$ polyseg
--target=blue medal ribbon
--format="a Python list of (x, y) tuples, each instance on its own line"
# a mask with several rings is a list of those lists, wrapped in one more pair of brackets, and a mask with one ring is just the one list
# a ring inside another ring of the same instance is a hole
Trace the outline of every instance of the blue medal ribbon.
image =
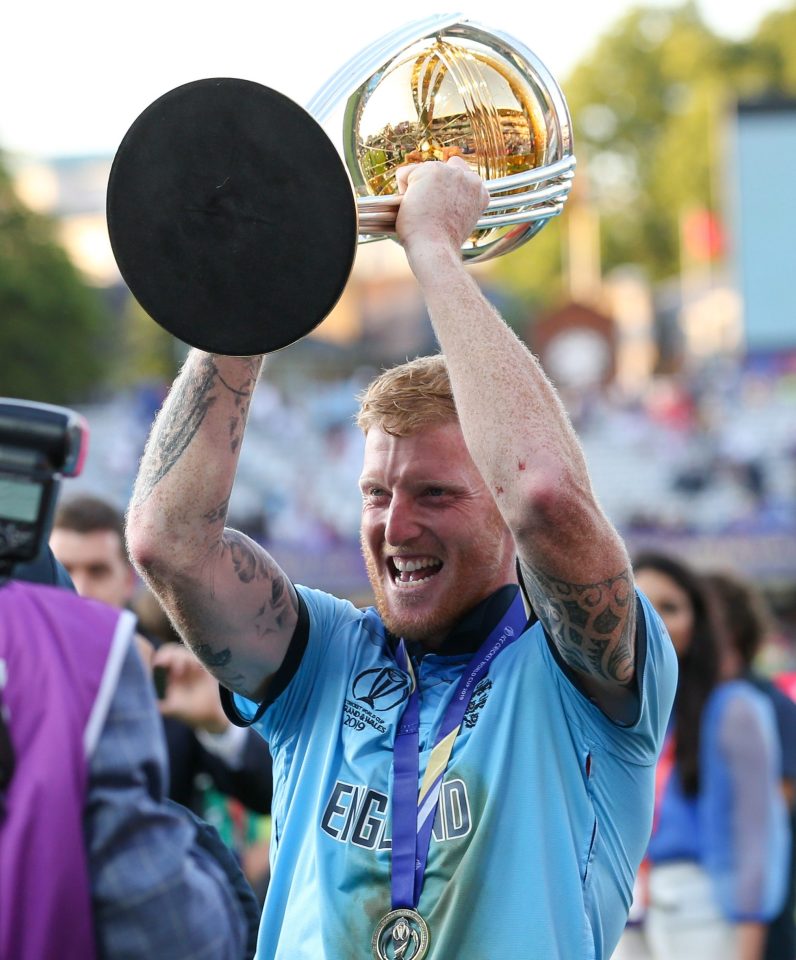
[(396, 657), (399, 667), (410, 675), (411, 692), (399, 723), (394, 744), (392, 814), (392, 869), (391, 892), (393, 909), (404, 908), (415, 909), (420, 899), (432, 832), (443, 778), (455, 741), (476, 686), (487, 673), (494, 659), (521, 635), (528, 622), (519, 590), (510, 607), (469, 661), (460, 679), (455, 693), (444, 713), (421, 785), (418, 791), (420, 751), (419, 736), (420, 697), (416, 677), (403, 639), (399, 642)]

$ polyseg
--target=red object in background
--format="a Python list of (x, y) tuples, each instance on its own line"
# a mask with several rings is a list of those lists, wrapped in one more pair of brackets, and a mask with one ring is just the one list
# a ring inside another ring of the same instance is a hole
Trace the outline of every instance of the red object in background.
[(646, 401), (646, 411), (652, 420), (677, 430), (690, 430), (695, 426), (697, 419), (697, 412), (694, 398), (682, 384), (674, 381), (658, 383), (653, 391), (649, 392)]
[(699, 262), (705, 262), (717, 259), (725, 253), (726, 248), (724, 232), (717, 216), (709, 210), (703, 209), (694, 209), (684, 214), (682, 220), (682, 241), (686, 255), (689, 259)]
[(796, 672), (780, 674), (774, 677), (774, 683), (793, 700), (796, 701)]

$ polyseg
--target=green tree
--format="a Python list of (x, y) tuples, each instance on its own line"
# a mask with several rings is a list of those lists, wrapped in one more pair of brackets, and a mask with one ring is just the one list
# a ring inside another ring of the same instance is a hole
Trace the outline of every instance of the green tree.
[(73, 403), (88, 398), (103, 382), (102, 339), (110, 321), (98, 292), (85, 283), (57, 240), (53, 222), (25, 207), (15, 195), (8, 172), (0, 164), (0, 382), (3, 395), (56, 403)]
[(787, 9), (771, 13), (763, 19), (756, 33), (749, 44), (740, 45), (738, 53), (738, 72), (745, 92), (750, 96), (776, 93), (791, 97), (796, 95), (796, 58), (794, 54), (796, 47), (796, 4)]
[(116, 365), (113, 376), (113, 385), (124, 388), (143, 382), (168, 384), (174, 379), (185, 349), (173, 336), (152, 320), (131, 294), (127, 299), (122, 318), (122, 363)]
[(601, 214), (603, 243), (602, 260), (605, 271), (625, 262), (643, 263), (654, 280), (669, 276), (677, 270), (680, 215), (687, 206), (710, 206), (715, 158), (713, 146), (720, 99), (719, 84), (722, 43), (702, 22), (693, 2), (674, 9), (643, 8), (630, 11), (597, 45), (593, 54), (580, 64), (566, 87), (576, 134), (576, 152), (583, 155), (591, 190)]
[[(739, 99), (796, 93), (796, 6), (768, 15), (751, 38), (741, 43), (724, 40), (708, 30), (692, 1), (675, 8), (639, 7), (626, 14), (605, 34), (562, 85), (572, 114), (578, 170), (575, 182), (586, 179), (586, 193), (599, 211), (602, 273), (626, 263), (640, 265), (654, 282), (676, 274), (680, 266), (680, 237), (682, 216), (694, 208), (721, 215), (725, 158), (723, 147), (727, 120)], [(531, 302), (551, 303), (562, 296), (562, 242), (552, 223), (521, 249), (494, 264), (495, 277)], [(566, 233), (573, 197), (555, 227)]]

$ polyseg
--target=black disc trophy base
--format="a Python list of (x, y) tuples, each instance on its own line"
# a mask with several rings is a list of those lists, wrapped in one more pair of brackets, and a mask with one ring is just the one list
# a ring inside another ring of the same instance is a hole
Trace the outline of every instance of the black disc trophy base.
[(353, 264), (357, 240), (357, 207), (345, 167), (327, 135), (307, 111), (277, 91), (243, 79), (215, 78), (194, 81), (169, 91), (145, 109), (129, 129), (116, 154), (108, 183), (107, 218), (111, 245), (123, 279), (144, 310), (165, 329), (184, 342), (209, 352), (241, 356), (272, 352), (305, 336), (327, 316), (343, 292)]

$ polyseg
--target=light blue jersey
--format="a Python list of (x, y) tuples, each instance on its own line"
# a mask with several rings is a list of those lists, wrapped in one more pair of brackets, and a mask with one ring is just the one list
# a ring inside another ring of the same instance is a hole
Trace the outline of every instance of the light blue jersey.
[[(642, 698), (639, 716), (633, 727), (616, 726), (575, 688), (555, 660), (539, 623), (533, 626), (493, 661), (489, 673), (476, 688), (446, 771), (418, 909), (431, 930), (430, 960), (608, 960), (623, 928), (631, 899), (634, 875), (647, 845), (652, 821), (655, 765), (677, 685), (675, 655), (659, 618), (642, 597), (639, 631)], [(377, 613), (299, 586), (311, 623), (307, 645), (296, 674), (255, 726), (269, 742), (274, 761), (272, 872), (260, 933), (257, 960), (370, 960), (372, 931), (390, 908), (391, 819), (390, 800), (394, 735), (408, 695), (408, 679), (399, 669)], [(421, 694), (420, 771), (422, 777), (438, 724), (469, 656), (426, 655), (415, 669)], [(253, 716), (255, 705), (237, 696), (234, 703), (243, 716)]]

